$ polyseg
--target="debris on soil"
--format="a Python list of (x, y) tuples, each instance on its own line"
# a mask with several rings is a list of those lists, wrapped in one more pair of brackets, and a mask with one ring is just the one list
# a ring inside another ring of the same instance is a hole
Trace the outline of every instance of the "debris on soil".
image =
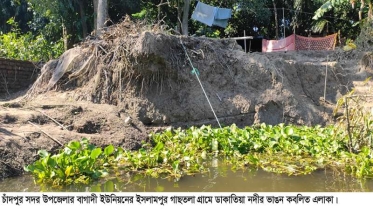
[[(277, 124), (282, 123), (305, 125), (324, 125), (334, 121), (332, 114), (335, 102), (353, 87), (353, 80), (363, 80), (370, 75), (371, 62), (370, 57), (360, 63), (365, 52), (323, 51), (299, 51), (272, 53), (245, 53), (234, 40), (178, 36), (170, 35), (164, 26), (157, 25), (151, 26), (133, 22), (127, 17), (122, 23), (112, 26), (100, 37), (83, 42), (78, 46), (65, 52), (59, 59), (52, 60), (45, 64), (38, 79), (20, 101), (5, 102), (0, 104), (0, 178), (22, 174), (23, 166), (36, 160), (39, 148), (54, 152), (61, 147), (27, 122), (29, 121), (36, 124), (54, 138), (64, 143), (74, 139), (89, 138), (91, 142), (99, 146), (111, 144), (129, 149), (140, 149), (142, 141), (149, 141), (148, 136), (149, 132), (158, 132), (168, 127), (183, 127), (207, 124), (217, 125), (214, 116), (188, 61), (180, 41), (184, 44), (215, 111), (220, 121), (224, 125), (235, 123), (239, 126), (247, 126), (257, 123)], [(323, 100), (326, 68), (328, 69), (325, 98)], [(41, 109), (46, 115), (41, 114)]]

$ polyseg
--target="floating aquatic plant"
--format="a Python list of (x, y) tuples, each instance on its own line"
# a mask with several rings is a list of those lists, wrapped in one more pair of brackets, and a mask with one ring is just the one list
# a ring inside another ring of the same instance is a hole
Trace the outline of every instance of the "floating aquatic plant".
[(373, 165), (372, 152), (368, 147), (364, 148), (358, 153), (350, 153), (346, 146), (347, 140), (341, 137), (341, 133), (332, 126), (324, 127), (319, 126), (311, 127), (279, 124), (275, 126), (262, 124), (256, 126), (240, 128), (235, 125), (222, 128), (212, 128), (211, 126), (193, 127), (185, 130), (181, 129), (168, 129), (161, 133), (154, 133), (149, 136), (153, 143), (143, 144), (142, 148), (136, 151), (129, 151), (109, 145), (103, 150), (89, 143), (87, 139), (80, 141), (72, 141), (63, 149), (58, 154), (52, 155), (44, 151), (39, 151), (40, 159), (24, 168), (35, 176), (39, 183), (51, 183), (57, 186), (65, 184), (80, 183), (85, 183), (104, 176), (110, 173), (121, 174), (125, 172), (138, 173), (153, 177), (166, 176), (178, 179), (186, 174), (203, 173), (209, 171), (209, 160), (218, 158), (228, 164), (234, 169), (261, 168), (267, 171), (292, 175), (308, 174), (317, 169), (332, 168), (345, 171), (357, 177), (373, 177)]

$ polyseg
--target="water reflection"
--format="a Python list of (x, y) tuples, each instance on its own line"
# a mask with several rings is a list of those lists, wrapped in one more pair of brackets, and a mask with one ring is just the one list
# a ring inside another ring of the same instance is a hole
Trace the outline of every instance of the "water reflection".
[(65, 188), (59, 189), (48, 187), (38, 187), (31, 176), (25, 176), (7, 179), (0, 182), (0, 192), (23, 192), (27, 191), (36, 192), (42, 191), (83, 192), (175, 192), (327, 192), (338, 192), (373, 191), (373, 180), (367, 180), (363, 181), (352, 178), (346, 175), (331, 171), (320, 170), (309, 175), (297, 176), (289, 176), (281, 174), (270, 173), (260, 170), (249, 170), (233, 172), (228, 165), (220, 165), (216, 168), (211, 168), (209, 173), (183, 177), (177, 182), (168, 178), (157, 178), (143, 177), (138, 174), (131, 175), (127, 174), (98, 181), (88, 185), (73, 185)]

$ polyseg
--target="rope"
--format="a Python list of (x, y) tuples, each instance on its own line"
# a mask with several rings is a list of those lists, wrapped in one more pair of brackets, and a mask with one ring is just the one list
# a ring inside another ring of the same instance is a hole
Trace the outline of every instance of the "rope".
[(216, 114), (212, 106), (208, 97), (204, 88), (198, 75), (199, 75), (198, 69), (194, 67), (192, 62), (183, 43), (181, 38), (180, 37), (180, 42), (183, 48), (189, 62), (191, 67), (192, 67), (192, 74), (195, 74), (198, 81), (205, 96), (211, 109), (218, 124), (221, 129), (222, 127)]
[[(314, 16), (316, 14), (314, 13), (308, 12), (304, 12), (299, 10), (289, 9), (285, 8), (283, 9), (285, 10), (293, 12), (301, 13), (310, 15)], [(346, 20), (341, 18), (336, 17), (323, 15), (322, 17), (326, 17), (339, 20)], [(262, 8), (265, 9), (274, 10), (275, 8)], [(281, 10), (284, 8), (277, 8), (275, 9), (277, 10)]]

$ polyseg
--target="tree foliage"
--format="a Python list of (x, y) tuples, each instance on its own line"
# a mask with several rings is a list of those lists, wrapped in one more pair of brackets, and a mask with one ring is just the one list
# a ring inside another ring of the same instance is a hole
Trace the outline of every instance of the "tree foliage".
[(28, 26), (28, 22), (32, 20), (32, 11), (28, 10), (28, 5), (26, 0), (0, 0), (1, 9), (0, 10), (0, 31), (4, 33), (8, 32), (11, 30), (11, 26), (6, 22), (11, 18), (13, 18), (15, 22), (16, 21), (18, 25), (20, 30), (24, 33), (30, 30), (30, 27)]
[(324, 30), (329, 26), (332, 30), (336, 31), (340, 31), (342, 37), (349, 39), (355, 39), (358, 35), (360, 31), (359, 26), (363, 23), (366, 18), (362, 18), (366, 15), (368, 19), (370, 13), (368, 8), (364, 7), (367, 5), (370, 5), (370, 3), (366, 4), (366, 0), (356, 1), (358, 0), (328, 0), (323, 3), (315, 12), (313, 18), (314, 22), (313, 31), (316, 32), (320, 32)]
[[(177, 34), (183, 34), (214, 37), (225, 37), (242, 36), (245, 30), (247, 35), (260, 36), (270, 39), (283, 37), (293, 33), (307, 36), (312, 34), (322, 36), (340, 31), (341, 37), (348, 39), (355, 39), (359, 33), (364, 21), (372, 19), (372, 0), (315, 0), (311, 1), (301, 0), (231, 0), (227, 1), (211, 0), (201, 0), (201, 2), (217, 7), (232, 9), (232, 16), (226, 28), (210, 27), (191, 19), (191, 15), (196, 6), (197, 0), (108, 0), (107, 25), (114, 24), (120, 21), (126, 15), (132, 15), (133, 18), (145, 20), (150, 23), (162, 22), (167, 25), (170, 30)], [(7, 33), (7, 39), (14, 38), (13, 42), (17, 42), (22, 35), (35, 38), (40, 36), (50, 47), (64, 39), (65, 50), (86, 38), (95, 28), (94, 0), (0, 0), (0, 29), (3, 39)], [(17, 25), (16, 33), (14, 27), (6, 23), (11, 17)], [(4, 53), (5, 41), (2, 45)], [(188, 12), (186, 5), (190, 7)]]
[(40, 61), (47, 61), (60, 55), (63, 51), (63, 43), (61, 39), (55, 42), (48, 42), (45, 37), (41, 34), (35, 35), (30, 31), (26, 33), (22, 34), (20, 29), (15, 21), (12, 18), (7, 21), (11, 28), (11, 31), (4, 34), (0, 32), (0, 57), (4, 57), (21, 60), (26, 60), (39, 62)]

